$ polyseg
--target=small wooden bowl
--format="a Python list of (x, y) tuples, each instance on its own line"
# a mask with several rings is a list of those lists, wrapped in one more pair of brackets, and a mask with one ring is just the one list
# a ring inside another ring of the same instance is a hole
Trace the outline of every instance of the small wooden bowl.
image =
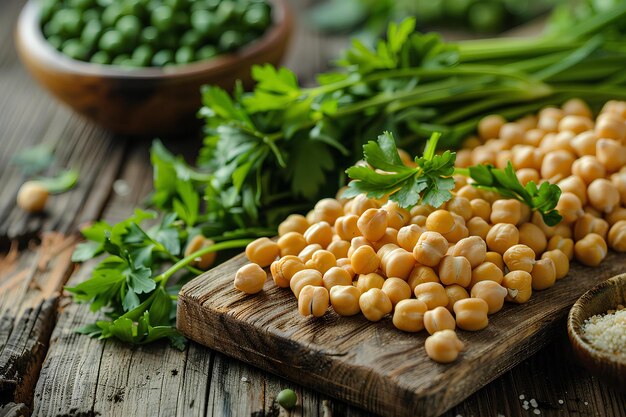
[(78, 112), (116, 133), (134, 135), (147, 135), (174, 134), (189, 130), (198, 124), (196, 114), (201, 103), (200, 86), (207, 84), (217, 85), (230, 91), (238, 78), (247, 86), (251, 85), (250, 69), (253, 65), (267, 63), (278, 64), (284, 56), (293, 26), (293, 19), (286, 0), (273, 0), (273, 25), (262, 37), (235, 53), (222, 55), (212, 59), (179, 66), (160, 68), (122, 68), (118, 66), (93, 64), (69, 58), (51, 46), (44, 37), (40, 28), (37, 1), (31, 0), (24, 7), (18, 20), (16, 31), (16, 46), (21, 60), (34, 77), (55, 96)]
[(599, 284), (581, 296), (571, 309), (568, 318), (568, 333), (575, 355), (586, 369), (615, 388), (626, 393), (626, 361), (594, 348), (585, 340), (582, 330), (582, 325), (589, 317), (599, 314), (603, 314), (612, 309), (616, 308), (618, 304), (626, 305), (626, 274), (621, 274)]

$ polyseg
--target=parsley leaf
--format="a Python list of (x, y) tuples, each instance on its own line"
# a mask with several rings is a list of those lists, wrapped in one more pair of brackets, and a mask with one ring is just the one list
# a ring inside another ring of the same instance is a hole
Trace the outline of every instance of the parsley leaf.
[(19, 166), (24, 175), (29, 176), (40, 173), (48, 168), (53, 164), (55, 160), (53, 150), (48, 144), (41, 144), (39, 145), (23, 149), (11, 157), (11, 162), (16, 165)]

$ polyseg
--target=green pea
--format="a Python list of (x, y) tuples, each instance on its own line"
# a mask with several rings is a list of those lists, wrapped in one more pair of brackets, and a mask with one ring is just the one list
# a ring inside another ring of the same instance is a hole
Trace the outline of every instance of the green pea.
[(191, 13), (191, 26), (200, 33), (204, 35), (210, 35), (216, 32), (217, 28), (217, 21), (214, 13), (204, 10), (198, 10)]
[(63, 44), (62, 49), (63, 53), (71, 58), (79, 60), (85, 60), (87, 57), (89, 51), (87, 47), (86, 47), (77, 39), (70, 39)]
[(132, 59), (130, 58), (129, 58), (121, 61), (119, 64), (121, 67), (132, 68), (140, 67), (141, 65)]
[(40, 4), (40, 22), (45, 25), (48, 21), (49, 22), (55, 12), (59, 10), (59, 3), (55, 0), (43, 0)]
[(234, 2), (227, 0), (223, 0), (219, 5), (216, 11), (216, 16), (219, 23), (221, 24), (231, 21), (235, 15), (236, 6)]
[(193, 48), (192, 48), (188, 46), (183, 46), (177, 50), (175, 55), (175, 59), (176, 63), (181, 64), (186, 64), (192, 62), (194, 59), (194, 53)]
[(151, 62), (153, 66), (157, 66), (161, 67), (173, 62), (174, 60), (174, 55), (172, 51), (170, 50), (161, 50), (157, 52), (156, 52), (152, 58)]
[(54, 35), (56, 36), (51, 36), (47, 38), (48, 43), (56, 49), (61, 49), (63, 42), (62, 38), (58, 36)]
[(81, 40), (84, 45), (91, 49), (95, 46), (102, 32), (102, 27), (101, 23), (97, 20), (89, 20), (86, 24), (81, 34)]
[(136, 48), (133, 52), (131, 56), (132, 60), (141, 66), (148, 66), (151, 62), (153, 55), (153, 50), (151, 46), (147, 45), (141, 45)]
[(152, 45), (156, 44), (157, 38), (158, 40), (159, 34), (158, 29), (153, 26), (148, 26), (143, 29), (142, 30), (140, 36), (140, 42), (143, 43), (147, 44)]
[(198, 32), (192, 29), (185, 32), (180, 39), (181, 46), (182, 45), (187, 46), (196, 47), (199, 45), (202, 40), (202, 35)]
[(88, 22), (92, 20), (100, 20), (100, 13), (97, 9), (93, 8), (86, 10), (83, 13), (83, 21)]
[(153, 10), (151, 14), (151, 24), (160, 30), (165, 31), (172, 29), (174, 25), (173, 13), (171, 8), (168, 6), (162, 5)]
[(52, 36), (60, 36), (62, 31), (61, 32), (61, 27), (60, 23), (55, 19), (53, 19), (46, 23), (43, 27), (43, 31), (44, 35), (48, 38)]
[(278, 394), (276, 398), (279, 405), (288, 410), (292, 409), (296, 405), (297, 401), (297, 395), (293, 390), (289, 389), (285, 389)]
[(91, 56), (90, 62), (98, 64), (106, 65), (111, 63), (111, 58), (109, 54), (105, 51), (98, 51)]
[(270, 13), (268, 9), (264, 7), (250, 7), (245, 13), (243, 19), (245, 24), (252, 28), (259, 29), (264, 29), (269, 26), (271, 18), (270, 17)]
[(165, 0), (164, 3), (169, 6), (174, 10), (182, 9), (184, 7), (185, 3), (185, 1), (183, 0)]
[(144, 15), (145, 10), (144, 6), (140, 0), (124, 0), (122, 4), (122, 13), (125, 15), (130, 15), (138, 17)]
[(135, 16), (131, 15), (127, 15), (121, 17), (116, 24), (117, 29), (127, 41), (131, 41), (134, 42), (138, 37), (141, 31), (142, 24), (140, 20)]
[(195, 55), (197, 60), (203, 60), (212, 58), (218, 55), (218, 51), (214, 46), (208, 45), (204, 46), (197, 50)]
[(226, 30), (220, 37), (218, 42), (220, 50), (227, 51), (231, 51), (236, 49), (243, 44), (243, 39), (242, 34), (238, 32), (233, 30)]
[(104, 7), (105, 7), (109, 6), (113, 4), (118, 0), (96, 0), (96, 2), (99, 6)]
[(72, 9), (62, 9), (57, 12), (52, 18), (52, 20), (57, 20), (61, 33), (68, 37), (75, 37), (79, 35), (82, 29), (82, 19), (79, 11)]
[(120, 32), (116, 30), (109, 30), (102, 35), (98, 44), (100, 49), (114, 54), (121, 52), (124, 48), (124, 38)]
[(92, 0), (68, 0), (68, 2), (69, 6), (77, 9), (83, 11), (89, 8), (94, 6), (94, 1)]
[(119, 54), (121, 55), (117, 55), (112, 61), (112, 65), (120, 65), (125, 61), (130, 59), (129, 55), (127, 54)]
[(102, 13), (102, 22), (104, 27), (112, 27), (122, 15), (122, 8), (121, 3), (115, 2), (106, 7)]

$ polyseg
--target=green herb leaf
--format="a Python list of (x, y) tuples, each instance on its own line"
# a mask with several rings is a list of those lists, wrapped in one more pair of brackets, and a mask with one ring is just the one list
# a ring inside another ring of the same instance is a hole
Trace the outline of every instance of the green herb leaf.
[(76, 170), (66, 170), (54, 177), (35, 177), (34, 180), (47, 189), (50, 194), (57, 194), (65, 192), (73, 188), (77, 183), (79, 175)]
[(24, 175), (29, 176), (40, 173), (50, 167), (54, 162), (54, 155), (53, 150), (48, 144), (42, 144), (24, 149), (17, 153), (11, 158), (11, 162), (19, 166)]

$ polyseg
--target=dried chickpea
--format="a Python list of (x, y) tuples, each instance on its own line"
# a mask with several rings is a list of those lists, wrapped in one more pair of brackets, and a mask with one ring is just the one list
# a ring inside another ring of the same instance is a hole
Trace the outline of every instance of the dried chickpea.
[(382, 264), (386, 255), (390, 253), (394, 250), (399, 248), (398, 244), (388, 243), (379, 248), (377, 252), (377, 256), (381, 259), (381, 266)]
[(383, 237), (387, 229), (387, 213), (385, 210), (372, 208), (365, 211), (358, 219), (357, 224), (359, 230), (366, 239), (372, 242), (376, 241)]
[(567, 101), (563, 104), (562, 109), (566, 115), (576, 115), (585, 117), (591, 120), (592, 113), (589, 107), (584, 101), (580, 99), (575, 98)]
[(517, 270), (519, 271), (512, 271), (505, 275), (502, 282), (502, 286), (506, 288), (509, 294), (506, 297), (506, 301), (522, 304), (527, 302), (530, 298), (532, 294), (532, 279), (531, 274), (525, 271)]
[[(455, 189), (452, 191), (458, 191), (462, 186), (467, 185), (467, 177), (464, 176), (459, 174), (454, 174), (453, 177), (455, 184)], [(457, 156), (458, 158), (458, 153)]]
[(614, 184), (620, 195), (620, 201), (622, 206), (626, 206), (626, 171), (624, 172), (620, 172), (612, 175), (611, 178), (612, 183)]
[(371, 273), (367, 274), (362, 274), (358, 276), (356, 283), (356, 287), (363, 293), (364, 293), (370, 289), (375, 288), (381, 289), (383, 287), (385, 280), (382, 276), (376, 273)]
[(290, 280), (289, 285), (296, 298), (299, 298), (300, 291), (307, 285), (316, 286), (320, 287), (323, 286), (323, 277), (321, 273), (317, 270), (313, 269), (305, 269), (295, 273)]
[(411, 288), (407, 282), (399, 278), (392, 277), (385, 280), (381, 289), (389, 298), (393, 306), (396, 306), (397, 303), (403, 300), (410, 299), (412, 294)]
[(335, 312), (341, 316), (352, 316), (358, 314), (360, 311), (359, 300), (361, 293), (358, 288), (351, 285), (343, 286), (337, 285), (330, 288), (330, 302)]
[(302, 234), (305, 232), (310, 225), (309, 224), (305, 217), (299, 214), (292, 214), (287, 217), (278, 227), (278, 233), (280, 237), (290, 232), (294, 232)]
[(378, 240), (371, 243), (376, 251), (381, 248), (381, 247), (390, 243), (397, 244), (397, 238), (398, 230), (390, 227), (388, 227), (385, 232), (385, 234)]
[(411, 224), (401, 228), (398, 232), (397, 238), (397, 242), (399, 246), (408, 251), (412, 252), (419, 238), (424, 231), (423, 228), (415, 224)]
[(442, 330), (444, 331), (439, 331), (427, 338), (425, 342), (425, 349), (429, 358), (439, 363), (449, 363), (453, 362), (457, 359), (459, 352), (463, 350), (464, 345), (458, 338), (456, 334), (453, 330)]
[(302, 288), (298, 301), (298, 310), (301, 315), (306, 317), (311, 315), (315, 317), (320, 317), (324, 315), (329, 306), (329, 293), (327, 289), (323, 287), (307, 285)]
[(452, 255), (456, 257), (465, 257), (469, 262), (472, 269), (484, 262), (487, 250), (486, 242), (482, 238), (475, 236), (471, 236), (460, 240), (460, 241), (455, 244)]
[(505, 298), (508, 294), (508, 290), (496, 282), (487, 280), (478, 282), (471, 288), (471, 297), (484, 300), (488, 306), (488, 314), (493, 314), (501, 310), (503, 306)]
[(511, 271), (515, 271), (520, 270), (528, 272), (532, 271), (536, 255), (534, 251), (528, 246), (522, 244), (518, 244), (509, 248), (503, 255), (503, 259), (507, 267)]
[(446, 307), (452, 313), (454, 304), (458, 301), (462, 299), (469, 298), (469, 294), (465, 288), (457, 284), (445, 286), (445, 290), (448, 297), (448, 303)]
[(486, 140), (500, 137), (500, 130), (506, 121), (502, 116), (496, 114), (492, 115), (489, 115), (483, 118), (479, 121), (477, 129), (480, 137), (484, 140)]
[(500, 270), (504, 272), (505, 267), (503, 259), (502, 254), (492, 251), (488, 251), (485, 258), (485, 262), (490, 262), (497, 266)]
[(569, 260), (572, 260), (574, 255), (573, 248), (574, 250), (574, 241), (569, 238), (564, 238), (555, 234), (548, 243), (547, 250), (550, 251), (557, 249), (565, 254)]
[(427, 205), (416, 205), (410, 209), (410, 213), (411, 217), (420, 215), (427, 216), (434, 211), (435, 211), (435, 208), (431, 206)]
[(344, 286), (348, 285), (352, 285), (352, 276), (350, 276), (349, 272), (344, 269), (340, 267), (335, 266), (326, 271), (323, 275), (323, 286), (328, 290), (337, 285)]
[(308, 245), (303, 235), (297, 232), (288, 232), (281, 236), (280, 236), (277, 242), (280, 252), (280, 256), (297, 255)]
[[(214, 244), (213, 240), (208, 239), (201, 235), (196, 235), (191, 240), (187, 246), (184, 253), (185, 257), (189, 256), (199, 250)], [(217, 256), (217, 252), (209, 252), (200, 257), (194, 259), (191, 265), (195, 266), (203, 270), (206, 270), (214, 263)]]
[(608, 249), (606, 243), (602, 237), (594, 233), (590, 233), (580, 240), (575, 243), (574, 252), (576, 260), (585, 265), (590, 266), (598, 266), (606, 256)]
[(481, 239), (485, 240), (488, 233), (491, 227), (485, 220), (480, 217), (474, 217), (467, 222), (467, 227), (469, 236), (476, 236), (481, 238)]
[(565, 277), (569, 271), (569, 260), (567, 256), (560, 250), (556, 249), (545, 252), (542, 254), (541, 259), (551, 259), (555, 265), (556, 281)]
[(615, 139), (622, 142), (626, 137), (626, 126), (620, 118), (611, 113), (602, 113), (597, 117), (596, 122), (595, 131), (598, 137), (605, 138)]
[(459, 189), (456, 194), (457, 196), (464, 197), (471, 201), (475, 199), (481, 198), (481, 195), (479, 190), (470, 184), (467, 184)]
[(236, 273), (233, 286), (238, 290), (248, 294), (254, 294), (261, 291), (267, 278), (267, 274), (256, 262), (242, 266)]
[(311, 225), (304, 233), (304, 238), (308, 244), (314, 244), (316, 243), (325, 248), (331, 243), (333, 236), (333, 230), (330, 224), (324, 221), (320, 221)]
[[(563, 222), (568, 223), (573, 223), (584, 213), (582, 209), (582, 205), (581, 201), (575, 194), (567, 192), (563, 192), (560, 197), (558, 202), (555, 208), (563, 218)], [(545, 234), (548, 236), (548, 233)]]
[(355, 215), (351, 214), (350, 215), (340, 216), (335, 222), (334, 226), (336, 234), (342, 239), (347, 241), (351, 241), (352, 239), (361, 235), (361, 233), (358, 228), (357, 224), (359, 217)]
[(420, 284), (428, 282), (440, 283), (438, 276), (432, 268), (419, 264), (414, 267), (409, 276), (407, 282), (413, 292), (415, 287)]
[(327, 250), (333, 254), (337, 259), (346, 258), (351, 245), (350, 242), (343, 240), (334, 240), (328, 245)]
[(558, 124), (561, 119), (551, 115), (543, 115), (545, 116), (540, 115), (538, 121), (537, 127), (545, 132), (558, 132)]
[(581, 239), (585, 236), (590, 233), (595, 233), (599, 235), (604, 239), (606, 239), (609, 228), (609, 224), (605, 220), (591, 215), (586, 213), (576, 221), (574, 228), (574, 239), (577, 241)]
[(437, 232), (443, 235), (450, 232), (455, 225), (455, 219), (451, 213), (445, 210), (437, 210), (428, 215), (426, 222), (426, 230), (431, 231)]
[(603, 164), (607, 172), (615, 172), (622, 168), (626, 163), (626, 147), (616, 140), (610, 139), (606, 139), (600, 138), (596, 145), (596, 156), (599, 162)]
[(516, 120), (516, 123), (521, 126), (524, 130), (526, 132), (531, 129), (535, 128), (537, 124), (537, 117), (534, 115), (529, 114), (522, 117)]
[(411, 217), (410, 213), (405, 209), (401, 208), (395, 201), (390, 200), (380, 208), (387, 212), (387, 219), (388, 227), (398, 230), (407, 224)]
[(544, 252), (547, 246), (547, 239), (543, 231), (539, 227), (532, 223), (523, 223), (519, 228), (519, 243), (527, 246), (531, 248), (535, 254), (540, 254)]
[(452, 214), (455, 219), (455, 224), (451, 231), (443, 235), (446, 240), (451, 243), (455, 243), (469, 236), (469, 231), (465, 224), (465, 223), (462, 217), (452, 213)]
[(414, 289), (414, 293), (416, 298), (422, 301), (427, 304), (429, 311), (439, 306), (445, 307), (448, 303), (448, 297), (444, 287), (441, 284), (432, 282), (427, 282), (417, 285)]
[(501, 269), (495, 264), (491, 262), (485, 262), (472, 270), (471, 279), (469, 286), (469, 288), (473, 288), (478, 282), (487, 281), (492, 281), (501, 284), (503, 279), (503, 270)]
[(472, 207), (469, 200), (464, 197), (456, 196), (458, 197), (454, 197), (447, 202), (447, 209), (449, 212), (454, 213), (462, 217), (464, 221), (468, 221), (472, 216)]
[(574, 163), (575, 159), (572, 153), (564, 150), (555, 150), (557, 151), (548, 152), (543, 159), (540, 170), (541, 178), (548, 179), (552, 182), (556, 182), (572, 174), (572, 164)]
[(610, 230), (608, 234), (608, 241), (610, 248), (618, 252), (626, 252), (626, 220), (620, 220), (613, 225)]
[(424, 315), (424, 326), (429, 334), (433, 334), (440, 331), (445, 330), (454, 330), (456, 327), (456, 322), (450, 311), (446, 308), (442, 306), (439, 306), (431, 310), (428, 310)]
[(280, 255), (280, 249), (277, 243), (265, 237), (262, 237), (248, 244), (245, 251), (247, 258), (252, 262), (257, 264), (262, 267), (267, 267)]
[(359, 301), (359, 305), (362, 313), (368, 320), (374, 322), (378, 321), (391, 312), (393, 308), (389, 298), (381, 289), (375, 288), (371, 288), (360, 296)]
[(576, 115), (567, 115), (561, 119), (558, 126), (559, 131), (570, 131), (577, 134), (593, 129), (594, 124), (592, 120), (588, 117)]
[(410, 221), (411, 224), (414, 224), (420, 226), (420, 227), (425, 228), (427, 217), (423, 215), (416, 215), (418, 216), (413, 216)]
[(340, 202), (335, 199), (331, 198), (326, 198), (318, 201), (315, 205), (313, 210), (314, 212), (314, 217), (316, 222), (324, 221), (330, 224), (330, 225), (334, 225), (335, 221), (343, 214), (343, 207)]
[(395, 327), (406, 332), (417, 332), (424, 329), (424, 315), (427, 310), (426, 304), (421, 301), (413, 299), (404, 299), (396, 303), (392, 321)]
[(345, 214), (352, 214), (360, 216), (367, 210), (373, 208), (378, 208), (379, 206), (375, 200), (367, 198), (364, 194), (360, 194), (354, 198), (351, 202), (350, 211)]
[(331, 268), (336, 266), (336, 259), (334, 255), (330, 252), (326, 250), (317, 250), (312, 256), (310, 260), (305, 263), (306, 268), (319, 270), (323, 274)]
[(617, 207), (611, 212), (607, 214), (606, 214), (605, 218), (609, 224), (611, 226), (612, 226), (616, 223), (621, 220), (626, 220), (626, 208), (624, 207)]
[(567, 177), (557, 183), (562, 192), (569, 192), (575, 194), (580, 200), (583, 205), (587, 203), (587, 195), (586, 190), (587, 186), (583, 180), (579, 177), (575, 175), (570, 175), (572, 176)]
[(598, 138), (593, 130), (592, 131), (584, 132), (577, 135), (571, 140), (570, 145), (578, 157), (589, 156), (595, 156), (596, 149), (596, 145)]
[(341, 258), (337, 260), (337, 266), (347, 271), (352, 279), (353, 278), (354, 278), (356, 274), (353, 269), (351, 264), (351, 260), (348, 258)]
[(356, 237), (351, 240), (350, 247), (348, 251), (348, 257), (350, 258), (359, 247), (364, 246), (369, 246), (373, 248), (373, 244), (370, 242), (365, 238), (361, 236), (357, 237)]
[(611, 181), (604, 178), (600, 178), (593, 181), (587, 188), (587, 193), (590, 205), (603, 213), (609, 213), (615, 209), (620, 203), (620, 195), (618, 189)]
[(381, 261), (381, 268), (384, 274), (385, 274), (389, 277), (396, 277), (406, 281), (408, 278), (415, 265), (415, 259), (412, 253), (401, 248), (397, 248), (387, 254)]
[(539, 146), (545, 134), (543, 130), (535, 128), (529, 130), (525, 133), (524, 142), (526, 145), (530, 145), (535, 147)]
[(594, 180), (606, 177), (606, 168), (595, 156), (585, 155), (575, 161), (572, 165), (572, 174), (583, 180), (585, 184), (591, 184)]
[(471, 331), (475, 331), (483, 329), (488, 326), (488, 316), (489, 307), (486, 301), (480, 298), (469, 298), (458, 301), (454, 306), (454, 310), (456, 318), (456, 326), (464, 330)]
[(312, 225), (316, 222), (314, 210), (310, 210), (306, 215), (305, 217), (308, 223)]
[[(550, 226), (546, 225), (541, 214), (537, 211), (534, 211), (531, 218), (531, 223), (535, 225), (540, 228), (548, 239), (555, 235), (555, 226)], [(582, 207), (581, 210), (582, 212)]]
[(446, 255), (442, 259), (439, 265), (439, 277), (442, 284), (447, 285), (457, 284), (463, 287), (465, 287), (469, 285), (471, 278), (471, 265), (467, 258), (460, 256), (453, 256)]
[(472, 165), (473, 165), (472, 156), (472, 149), (475, 149), (473, 148), (468, 148), (464, 149), (457, 150), (455, 165), (459, 167), (468, 167)]
[(352, 267), (357, 274), (368, 274), (374, 272), (379, 268), (380, 264), (380, 260), (373, 248), (364, 244), (355, 250), (351, 257), (351, 263)]
[(314, 253), (318, 251), (318, 250), (322, 250), (322, 246), (316, 243), (314, 244), (310, 244), (305, 247), (298, 255), (298, 258), (304, 263), (308, 262), (312, 257)]
[(522, 126), (517, 123), (513, 122), (509, 122), (501, 126), (500, 131), (500, 139), (506, 141), (511, 145), (518, 144), (522, 143), (524, 138), (525, 130)]
[[(571, 141), (575, 136), (574, 132), (564, 131), (565, 132), (553, 133), (549, 133), (543, 138), (541, 143), (537, 151), (542, 155), (555, 151), (565, 151), (569, 152), (573, 155), (575, 154), (575, 150), (571, 145)], [(536, 169), (540, 169), (540, 166)]]
[(439, 264), (440, 261), (445, 255), (448, 248), (448, 242), (440, 233), (428, 231), (430, 232), (425, 232), (420, 236), (416, 245), (413, 251), (413, 255), (418, 262), (423, 265), (433, 267)]
[(547, 258), (536, 261), (531, 272), (532, 281), (531, 284), (533, 290), (541, 290), (546, 289), (553, 286), (556, 280), (556, 267), (554, 261), (548, 257)]
[(305, 269), (305, 266), (298, 257), (291, 255), (287, 255), (272, 263), (270, 269), (275, 285), (282, 288), (287, 288), (293, 275), (298, 272)]
[(508, 223), (499, 223), (493, 225), (487, 235), (487, 239), (486, 240), (489, 250), (504, 254), (506, 250), (519, 243), (519, 232), (515, 225)]
[(536, 169), (530, 168), (524, 168), (516, 170), (516, 175), (521, 184), (525, 186), (527, 184), (531, 181), (538, 183), (540, 179), (540, 174)]
[(491, 213), (491, 204), (485, 200), (480, 198), (475, 199), (471, 200), (470, 204), (472, 212), (472, 218), (479, 217), (486, 221), (489, 221)]

